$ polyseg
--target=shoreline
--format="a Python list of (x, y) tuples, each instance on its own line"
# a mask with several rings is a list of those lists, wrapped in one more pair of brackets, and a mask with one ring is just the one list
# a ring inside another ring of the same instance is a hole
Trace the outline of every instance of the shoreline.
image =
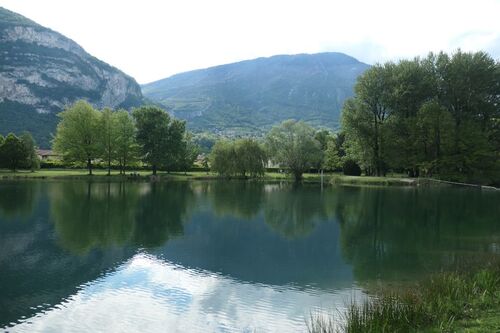
[[(180, 180), (178, 181), (198, 180), (255, 181), (259, 182), (264, 181), (277, 181), (294, 182), (293, 178), (288, 174), (280, 173), (266, 172), (264, 176), (256, 178), (230, 177), (222, 177), (214, 173), (202, 171), (174, 172), (168, 173), (164, 172), (160, 172), (154, 177), (150, 171), (134, 171), (132, 170), (124, 175), (120, 175), (117, 171), (113, 170), (110, 176), (107, 175), (107, 170), (100, 169), (94, 170), (94, 175), (88, 175), (86, 169), (42, 169), (34, 172), (24, 170), (15, 172), (3, 170), (0, 170), (0, 182), (11, 181), (34, 180), (77, 180), (134, 182), (135, 181), (144, 182)], [(411, 178), (400, 176), (383, 177), (367, 176), (348, 176), (338, 173), (332, 173), (323, 175), (323, 185), (356, 186), (397, 187), (458, 187), (492, 191), (500, 190), (500, 188), (491, 186), (453, 182), (431, 178)], [(316, 173), (306, 173), (303, 178), (302, 183), (322, 183), (322, 176)]]

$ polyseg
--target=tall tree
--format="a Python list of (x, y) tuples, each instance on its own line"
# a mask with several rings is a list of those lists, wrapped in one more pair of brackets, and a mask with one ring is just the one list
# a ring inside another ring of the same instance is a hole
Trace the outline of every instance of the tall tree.
[(143, 161), (151, 165), (153, 170), (153, 174), (156, 175), (157, 170), (160, 166), (164, 167), (169, 171), (173, 169), (178, 165), (183, 149), (182, 143), (185, 133), (185, 122), (175, 119), (171, 119), (169, 115), (163, 110), (155, 106), (145, 106), (134, 110), (132, 114), (135, 120), (137, 131), (136, 136), (138, 144), (140, 145)]
[(166, 154), (168, 130), (170, 122), (170, 116), (163, 110), (155, 106), (144, 106), (134, 110), (132, 114), (135, 120), (137, 130), (136, 137), (141, 150), (142, 160), (146, 163), (150, 164), (154, 175), (156, 175), (158, 168), (164, 163)]
[(229, 176), (233, 175), (237, 173), (237, 164), (236, 153), (234, 145), (231, 141), (227, 140), (218, 140), (212, 148), (210, 156), (210, 164), (211, 170), (217, 173), (222, 176)]
[(30, 133), (25, 131), (21, 134), (20, 139), (24, 147), (24, 149), (26, 153), (26, 159), (24, 164), (24, 168), (25, 167), (29, 169), (33, 172), (40, 167), (40, 164), (39, 159), (36, 153), (36, 143), (31, 134)]
[(164, 160), (163, 164), (167, 171), (172, 171), (175, 169), (183, 169), (183, 158), (186, 151), (185, 132), (186, 134), (185, 126), (185, 122), (177, 119), (172, 119), (167, 128), (167, 135), (165, 139), (165, 153)]
[(125, 110), (119, 110), (114, 113), (114, 119), (116, 139), (116, 144), (115, 155), (120, 167), (120, 173), (124, 175), (126, 166), (137, 159), (139, 148), (136, 141), (136, 129), (130, 114)]
[(99, 132), (99, 119), (100, 115), (98, 111), (93, 108), (87, 101), (79, 100), (58, 115), (61, 119), (57, 127), (56, 135), (53, 141), (53, 149), (62, 155), (64, 160), (70, 162), (86, 162), (89, 173), (92, 176), (92, 161), (99, 156), (100, 142), (101, 136)]
[(116, 154), (117, 136), (116, 130), (117, 132), (116, 118), (113, 111), (109, 108), (104, 108), (100, 114), (99, 125), (99, 132), (101, 136), (100, 141), (100, 147), (103, 160), (107, 162), (108, 176), (110, 175), (111, 171), (111, 164), (114, 159)]
[(321, 160), (322, 154), (320, 147), (320, 143), (315, 139), (315, 132), (313, 128), (302, 121), (287, 120), (278, 125), (274, 126), (267, 135), (266, 142), (271, 159), (275, 162), (287, 168), (294, 176), (296, 181), (301, 180), (303, 173), (316, 165)]
[(265, 170), (265, 164), (267, 161), (267, 155), (264, 148), (256, 141), (249, 138), (237, 140), (234, 144), (235, 148), (237, 163), (237, 169), (240, 174), (245, 177), (249, 174), (253, 177), (260, 176), (264, 174)]
[(3, 166), (15, 171), (21, 167), (25, 164), (28, 157), (28, 153), (22, 141), (15, 135), (13, 133), (9, 133), (5, 138), (3, 143), (0, 147), (0, 154), (2, 161)]
[[(344, 106), (342, 122), (343, 127), (346, 131), (348, 143), (353, 153), (356, 149), (357, 153), (363, 155), (364, 163), (366, 168), (369, 173), (373, 170), (376, 175), (383, 175), (387, 167), (386, 152), (387, 134), (386, 125), (391, 114), (390, 104), (392, 83), (392, 73), (394, 66), (391, 62), (384, 65), (375, 65), (358, 78), (355, 88), (355, 97), (347, 101)], [(359, 155), (356, 159), (361, 159)]]
[(192, 133), (186, 132), (183, 139), (181, 148), (182, 148), (179, 158), (179, 166), (180, 170), (187, 171), (191, 168), (199, 153), (200, 149), (198, 145), (194, 143)]

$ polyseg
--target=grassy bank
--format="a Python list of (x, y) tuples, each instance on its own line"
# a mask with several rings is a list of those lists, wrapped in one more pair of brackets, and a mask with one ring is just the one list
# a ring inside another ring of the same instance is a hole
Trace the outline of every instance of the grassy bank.
[(353, 303), (349, 305), (346, 313), (340, 321), (345, 323), (340, 327), (335, 327), (333, 317), (313, 317), (309, 323), (309, 332), (313, 333), (344, 332), (352, 333), (363, 332), (500, 332), (500, 260), (493, 263), (489, 263), (482, 268), (443, 273), (435, 275), (413, 286), (396, 291), (384, 292), (360, 304)]
[[(118, 171), (112, 170), (111, 176), (107, 176), (107, 170), (99, 169), (93, 170), (93, 175), (89, 177), (87, 169), (42, 169), (34, 172), (23, 170), (15, 172), (7, 170), (0, 170), (0, 179), (8, 180), (23, 179), (87, 179), (102, 180), (109, 179), (116, 180), (139, 179), (147, 180), (151, 175), (151, 171), (129, 171), (124, 175), (120, 175)], [(385, 177), (346, 176), (338, 173), (333, 174), (325, 174), (323, 177), (324, 184), (345, 185), (361, 185), (384, 186), (407, 186), (416, 185), (416, 180), (405, 178), (401, 176)], [(170, 173), (162, 172), (157, 173), (161, 179), (217, 179), (221, 178), (217, 174), (210, 172), (197, 171), (193, 172), (174, 172)], [(256, 179), (266, 181), (293, 181), (293, 177), (286, 173), (267, 172), (263, 177)], [(303, 182), (321, 182), (321, 175), (317, 173), (307, 173), (303, 175)], [(130, 175), (135, 173), (135, 177)]]
[[(497, 188), (466, 184), (452, 183), (433, 179), (423, 178), (407, 178), (400, 174), (396, 174), (386, 177), (362, 176), (347, 176), (340, 173), (327, 173), (322, 176), (317, 173), (305, 173), (303, 176), (303, 182), (310, 183), (319, 183), (323, 180), (323, 184), (354, 186), (462, 186), (494, 190)], [(0, 180), (41, 179), (64, 179), (105, 181), (110, 180), (116, 181), (137, 180), (149, 180), (153, 172), (146, 170), (130, 170), (124, 175), (120, 175), (117, 170), (112, 170), (111, 175), (107, 176), (107, 170), (101, 169), (94, 169), (91, 177), (86, 169), (42, 169), (34, 172), (23, 170), (15, 172), (8, 170), (0, 170)], [(164, 180), (197, 180), (226, 179), (212, 172), (198, 171), (192, 171), (188, 172), (158, 172), (159, 179)], [(290, 174), (274, 172), (266, 172), (263, 177), (255, 178), (249, 180), (256, 181), (289, 181), (293, 183), (294, 179)], [(236, 177), (231, 179), (244, 179)]]

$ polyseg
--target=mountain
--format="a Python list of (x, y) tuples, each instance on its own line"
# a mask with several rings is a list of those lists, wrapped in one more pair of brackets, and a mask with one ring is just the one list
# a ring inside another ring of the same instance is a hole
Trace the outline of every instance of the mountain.
[(24, 130), (32, 132), (39, 145), (44, 148), (50, 146), (50, 139), (58, 120), (56, 116), (64, 107), (78, 99), (85, 99), (97, 107), (128, 108), (139, 105), (144, 101), (140, 87), (132, 77), (90, 55), (75, 42), (56, 32), (42, 26), (20, 15), (0, 7), (0, 133), (4, 135), (11, 131), (18, 133)]
[(214, 131), (228, 134), (259, 133), (284, 120), (292, 118), (304, 120), (314, 125), (332, 128), (338, 127), (340, 113), (344, 100), (353, 95), (353, 87), (358, 76), (364, 72), (369, 66), (347, 55), (340, 53), (321, 53), (317, 54), (282, 55), (245, 61), (182, 73), (141, 86), (143, 94), (152, 100), (163, 105), (175, 116), (186, 120), (190, 129)]

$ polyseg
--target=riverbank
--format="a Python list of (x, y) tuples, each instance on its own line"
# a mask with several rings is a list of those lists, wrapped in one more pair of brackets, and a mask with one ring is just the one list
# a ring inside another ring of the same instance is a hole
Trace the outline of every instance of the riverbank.
[(311, 333), (347, 332), (351, 333), (364, 332), (500, 332), (500, 261), (486, 263), (482, 268), (471, 269), (437, 274), (413, 286), (379, 293), (370, 299), (360, 304), (352, 303), (348, 307), (341, 327), (335, 327), (335, 317), (312, 316), (308, 326)]
[[(41, 169), (33, 172), (26, 170), (22, 170), (15, 172), (8, 170), (0, 170), (0, 180), (45, 179), (85, 180), (102, 181), (138, 181), (163, 180), (208, 180), (227, 179), (212, 172), (200, 171), (178, 172), (158, 172), (157, 177), (153, 178), (150, 170), (133, 170), (129, 171), (124, 175), (120, 175), (117, 170), (112, 170), (110, 176), (107, 175), (107, 170), (101, 169), (97, 169), (93, 170), (93, 175), (88, 175), (87, 169)], [(363, 176), (347, 176), (340, 173), (327, 173), (322, 176), (317, 173), (305, 173), (303, 176), (303, 182), (308, 183), (319, 183), (335, 185), (358, 186), (396, 186), (400, 187), (417, 186), (459, 186), (474, 187), (480, 189), (484, 189), (497, 190), (494, 187), (466, 184), (448, 182), (435, 179), (423, 178), (408, 178), (400, 174), (396, 174), (385, 177)], [(293, 177), (287, 173), (270, 172), (266, 172), (264, 176), (249, 180), (256, 181), (294, 181)], [(230, 178), (233, 179), (244, 179), (242, 178)]]

